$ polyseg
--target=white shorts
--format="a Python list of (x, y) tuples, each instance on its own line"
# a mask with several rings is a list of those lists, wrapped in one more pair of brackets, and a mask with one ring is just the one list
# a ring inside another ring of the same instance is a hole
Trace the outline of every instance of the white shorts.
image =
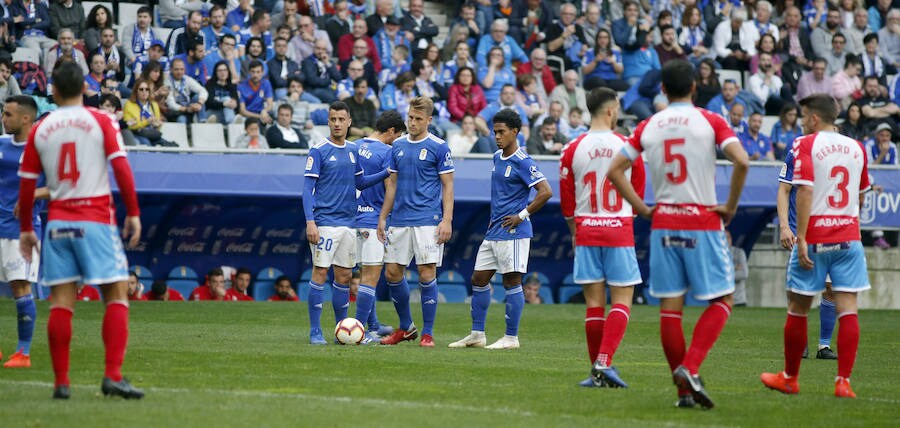
[(0, 282), (7, 282), (23, 280), (33, 283), (37, 282), (38, 277), (39, 257), (38, 253), (35, 248), (32, 252), (32, 263), (29, 264), (21, 255), (19, 248), (19, 239), (12, 239), (0, 238)]
[(530, 245), (530, 238), (521, 238), (513, 240), (483, 241), (479, 248), (476, 258), (474, 271), (495, 271), (501, 274), (516, 272), (523, 273), (527, 273), (527, 268)]
[(384, 261), (385, 251), (385, 245), (377, 239), (377, 230), (373, 228), (356, 228), (357, 238), (357, 254), (359, 258), (359, 263), (370, 266), (377, 265), (382, 265)]
[(315, 244), (310, 243), (313, 265), (317, 267), (328, 268), (333, 265), (350, 269), (356, 266), (356, 252), (357, 248), (356, 237), (356, 230), (352, 228), (343, 226), (318, 226), (319, 238), (319, 242)]
[(436, 264), (440, 268), (443, 254), (443, 244), (437, 244), (437, 226), (414, 226), (412, 227), (389, 227), (387, 234), (387, 242), (385, 253), (384, 263), (395, 263), (406, 267), (415, 255), (416, 265)]

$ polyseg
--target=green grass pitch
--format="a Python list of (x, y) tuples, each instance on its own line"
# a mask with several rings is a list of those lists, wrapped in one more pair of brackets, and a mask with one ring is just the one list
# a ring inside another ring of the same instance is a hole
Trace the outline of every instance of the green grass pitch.
[[(140, 302), (132, 304), (130, 342), (124, 372), (134, 383), (146, 389), (146, 399), (137, 402), (103, 398), (98, 389), (104, 362), (101, 336), (102, 304), (79, 303), (75, 315), (71, 374), (73, 398), (65, 402), (51, 400), (52, 371), (46, 341), (47, 303), (41, 302), (33, 352), (33, 367), (25, 370), (0, 369), (0, 427), (59, 426), (65, 427), (142, 426), (166, 427), (223, 426), (596, 426), (763, 426), (780, 427), (823, 426), (898, 426), (900, 422), (900, 334), (897, 311), (863, 311), (860, 317), (862, 336), (853, 382), (858, 400), (833, 398), (834, 361), (804, 360), (801, 372), (801, 395), (787, 396), (765, 389), (758, 380), (759, 372), (781, 369), (784, 309), (737, 308), (700, 372), (717, 407), (711, 411), (674, 409), (675, 393), (659, 341), (657, 307), (636, 307), (615, 363), (631, 388), (625, 390), (582, 388), (575, 385), (589, 373), (583, 334), (583, 305), (526, 306), (520, 333), (521, 349), (515, 351), (451, 350), (446, 345), (469, 332), (469, 305), (444, 303), (439, 307), (434, 349), (422, 349), (410, 343), (389, 347), (309, 346), (306, 305), (287, 303), (182, 303)], [(11, 300), (0, 301), (0, 347), (8, 356), (15, 345), (15, 310)], [(488, 343), (503, 335), (503, 305), (493, 304), (488, 319)], [(392, 305), (382, 302), (378, 307), (382, 320), (397, 325)], [(816, 344), (819, 317), (814, 310), (810, 317), (810, 344)], [(688, 335), (701, 310), (693, 307), (684, 314)], [(334, 315), (327, 308), (322, 318), (328, 326)], [(420, 320), (418, 305), (413, 305), (414, 318)]]

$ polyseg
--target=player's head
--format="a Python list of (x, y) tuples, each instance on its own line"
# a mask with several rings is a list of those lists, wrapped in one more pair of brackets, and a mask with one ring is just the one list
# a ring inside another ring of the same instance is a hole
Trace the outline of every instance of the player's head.
[(493, 131), (498, 148), (506, 152), (508, 148), (517, 148), (518, 144), (517, 137), (522, 125), (522, 121), (519, 115), (516, 111), (509, 109), (504, 109), (496, 113), (492, 119), (493, 127)]
[(232, 280), (232, 288), (241, 293), (246, 293), (249, 287), (251, 282), (252, 274), (250, 270), (244, 267), (239, 267), (236, 271), (234, 276)]
[(755, 112), (750, 115), (748, 121), (748, 125), (751, 131), (755, 132), (753, 133), (759, 132), (762, 126), (762, 120), (763, 116), (760, 112)]
[(831, 130), (836, 119), (837, 115), (837, 108), (834, 100), (829, 94), (815, 94), (806, 97), (800, 100), (801, 112), (803, 119), (802, 125), (804, 133), (808, 134), (824, 130)]
[(68, 61), (66, 62), (58, 62), (54, 68), (52, 75), (52, 90), (54, 98), (58, 104), (61, 100), (71, 100), (75, 98), (80, 99), (86, 84), (85, 78), (80, 65), (74, 62)]
[(128, 294), (133, 295), (137, 292), (139, 292), (139, 288), (140, 284), (137, 275), (134, 271), (130, 271), (128, 277), (127, 285), (128, 287)]
[(29, 132), (37, 115), (38, 109), (37, 105), (32, 97), (25, 95), (17, 95), (6, 99), (2, 115), (2, 123), (7, 133), (14, 135), (18, 134), (23, 131)]
[(427, 97), (415, 97), (410, 101), (409, 106), (408, 120), (407, 126), (411, 139), (416, 140), (422, 139), (428, 131), (428, 128), (431, 123), (434, 106), (433, 101)]
[(209, 271), (206, 276), (206, 281), (209, 288), (211, 294), (215, 295), (224, 296), (225, 288), (225, 279), (223, 270), (220, 268), (214, 268)]
[(586, 103), (591, 116), (592, 120), (601, 120), (611, 126), (617, 122), (619, 106), (618, 96), (616, 92), (609, 88), (603, 87), (593, 89), (587, 96)]
[(277, 112), (276, 119), (279, 125), (286, 128), (290, 128), (293, 115), (293, 107), (289, 104), (285, 103), (278, 106)]
[(401, 115), (395, 110), (388, 110), (381, 114), (376, 121), (375, 126), (375, 130), (383, 137), (382, 141), (386, 144), (391, 144), (404, 133), (406, 132), (406, 125)]
[(686, 60), (676, 59), (667, 62), (662, 69), (662, 90), (670, 100), (690, 98), (695, 90), (694, 71), (692, 64)]
[(276, 278), (274, 286), (275, 294), (281, 298), (287, 298), (292, 297), (292, 290), (291, 281), (289, 277), (283, 275)]
[(152, 283), (151, 287), (151, 291), (156, 300), (164, 300), (166, 294), (168, 290), (168, 287), (166, 282), (162, 280), (157, 280)]
[(351, 124), (351, 120), (349, 112), (349, 108), (345, 102), (337, 101), (330, 104), (328, 112), (328, 124), (332, 141), (343, 141), (346, 137)]

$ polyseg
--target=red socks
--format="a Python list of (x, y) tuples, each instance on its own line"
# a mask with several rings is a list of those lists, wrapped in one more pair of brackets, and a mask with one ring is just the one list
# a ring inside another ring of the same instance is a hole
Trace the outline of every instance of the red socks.
[(685, 341), (682, 326), (682, 311), (674, 311), (660, 310), (660, 329), (662, 346), (667, 360), (672, 371), (679, 366), (683, 362), (685, 353)]
[(837, 343), (838, 355), (838, 376), (845, 378), (849, 378), (853, 368), (857, 354), (860, 332), (857, 313), (843, 313), (838, 316), (839, 324)]
[(106, 364), (105, 373), (105, 377), (117, 382), (122, 380), (121, 369), (124, 359), (127, 344), (128, 334), (128, 320), (129, 308), (127, 302), (115, 301), (107, 305), (103, 321), (102, 330), (102, 335), (106, 351), (105, 360)]
[(803, 353), (807, 346), (808, 319), (807, 315), (800, 315), (788, 312), (784, 330), (784, 345), (785, 367), (784, 371), (787, 376), (796, 377), (799, 373)]
[(48, 340), (53, 367), (55, 375), (55, 386), (66, 385), (71, 384), (68, 377), (69, 367), (70, 345), (72, 334), (72, 322), (73, 311), (70, 309), (56, 306), (51, 308), (47, 326)]
[(697, 374), (699, 367), (718, 338), (731, 313), (731, 309), (729, 305), (723, 302), (714, 302), (703, 313), (699, 319), (694, 329), (691, 344), (685, 356), (683, 364), (692, 374)]
[(612, 363), (613, 357), (625, 333), (629, 318), (630, 310), (628, 306), (621, 304), (614, 304), (611, 309), (605, 323), (602, 338), (600, 345), (598, 358), (601, 365), (609, 367)]
[(596, 361), (604, 333), (604, 328), (605, 320), (604, 315), (605, 309), (602, 305), (601, 307), (588, 307), (586, 311), (585, 324), (585, 331), (590, 362), (592, 364)]

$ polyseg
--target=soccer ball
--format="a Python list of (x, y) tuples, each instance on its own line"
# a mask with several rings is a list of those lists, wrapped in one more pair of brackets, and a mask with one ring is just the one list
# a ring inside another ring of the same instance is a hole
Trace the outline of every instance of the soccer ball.
[(356, 319), (348, 317), (342, 320), (336, 325), (334, 334), (336, 339), (339, 344), (348, 345), (357, 345), (365, 338), (365, 329), (362, 323)]

